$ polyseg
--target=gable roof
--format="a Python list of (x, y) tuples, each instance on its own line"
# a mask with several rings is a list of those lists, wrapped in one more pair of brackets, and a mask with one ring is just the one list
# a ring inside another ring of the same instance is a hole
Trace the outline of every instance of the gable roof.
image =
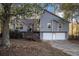
[(53, 15), (59, 18), (65, 22), (70, 23), (69, 21), (63, 18), (62, 18), (57, 15), (56, 15), (53, 13), (49, 11), (48, 11), (40, 6), (38, 5), (39, 8), (51, 14), (52, 15)]
[(42, 9), (45, 11), (52, 15), (53, 15), (59, 18), (65, 22), (69, 23), (69, 21), (67, 21), (67, 20), (62, 18), (55, 14), (46, 10), (47, 9)]
[(26, 24), (26, 25), (33, 24), (34, 24), (34, 20), (32, 19), (25, 19), (23, 20), (19, 20), (22, 22)]
[(29, 25), (33, 25), (34, 23), (33, 19), (26, 19), (22, 20), (18, 20), (18, 21), (23, 23), (24, 24), (28, 26)]

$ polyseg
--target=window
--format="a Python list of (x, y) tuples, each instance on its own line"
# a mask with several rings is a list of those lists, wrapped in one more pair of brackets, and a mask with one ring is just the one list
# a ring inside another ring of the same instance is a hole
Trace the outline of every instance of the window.
[(23, 29), (23, 25), (21, 23), (19, 29)]
[(20, 29), (23, 29), (23, 27), (20, 27)]
[(61, 24), (59, 24), (59, 28), (61, 28)]
[(60, 32), (62, 28), (62, 24), (59, 24), (59, 30)]
[(23, 29), (23, 25), (21, 24), (17, 24), (19, 25), (15, 28), (18, 29)]
[(51, 23), (49, 23), (47, 24), (48, 28), (51, 28)]

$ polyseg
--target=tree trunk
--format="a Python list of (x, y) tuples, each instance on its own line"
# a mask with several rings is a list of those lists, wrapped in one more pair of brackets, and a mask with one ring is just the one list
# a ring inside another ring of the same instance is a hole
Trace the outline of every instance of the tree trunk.
[(77, 40), (79, 36), (79, 24), (77, 24)]
[(73, 18), (71, 19), (72, 21), (72, 26), (71, 24), (72, 28), (72, 40), (74, 38), (73, 31)]
[(9, 32), (9, 26), (10, 14), (11, 7), (11, 3), (6, 4), (8, 3), (4, 3), (2, 4), (4, 11), (2, 18), (3, 17), (2, 19), (3, 25), (2, 29), (3, 27), (2, 36), (2, 42), (1, 42), (3, 47), (10, 47)]
[(8, 19), (4, 21), (3, 20), (3, 25), (2, 29), (3, 27), (2, 36), (2, 46), (5, 47), (10, 47), (10, 43), (9, 36), (9, 19)]
[(73, 35), (73, 21), (72, 23), (72, 37)]

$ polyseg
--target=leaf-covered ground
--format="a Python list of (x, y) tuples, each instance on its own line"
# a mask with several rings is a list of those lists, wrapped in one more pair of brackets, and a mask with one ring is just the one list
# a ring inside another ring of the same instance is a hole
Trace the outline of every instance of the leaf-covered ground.
[(11, 42), (12, 44), (10, 48), (1, 48), (0, 46), (0, 55), (3, 56), (66, 56), (69, 55), (55, 48), (52, 48), (48, 43), (44, 42), (40, 42), (30, 41), (22, 40), (18, 40), (12, 39)]

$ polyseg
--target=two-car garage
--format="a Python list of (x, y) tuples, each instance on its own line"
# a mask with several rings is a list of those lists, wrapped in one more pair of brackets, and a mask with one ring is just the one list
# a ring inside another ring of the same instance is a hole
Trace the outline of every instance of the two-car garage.
[(50, 11), (44, 10), (44, 12), (40, 19), (40, 27), (39, 25), (40, 29), (40, 39), (43, 40), (67, 40), (68, 39), (69, 25), (69, 21), (66, 20), (61, 17), (59, 17), (59, 16), (52, 13)]
[(42, 33), (43, 35), (42, 39), (45, 40), (66, 40), (67, 39), (66, 34), (68, 33)]

